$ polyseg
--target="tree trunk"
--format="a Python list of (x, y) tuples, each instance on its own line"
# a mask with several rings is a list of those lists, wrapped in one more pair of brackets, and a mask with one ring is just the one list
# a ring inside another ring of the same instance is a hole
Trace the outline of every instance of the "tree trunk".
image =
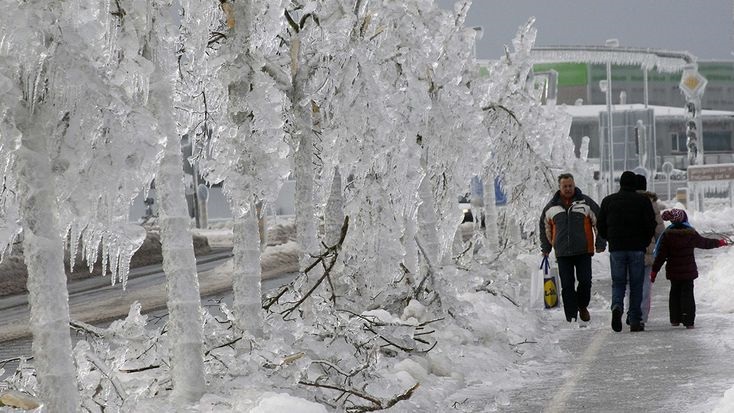
[(261, 276), (261, 258), (260, 239), (256, 206), (253, 204), (249, 211), (244, 217), (236, 218), (233, 230), (234, 240), (234, 262), (233, 283), (234, 301), (233, 305), (237, 326), (243, 331), (248, 332), (257, 338), (263, 337), (263, 328)]
[(39, 395), (50, 412), (76, 412), (80, 405), (75, 369), (72, 358), (72, 348), (69, 330), (69, 307), (63, 259), (63, 242), (59, 226), (55, 190), (47, 150), (46, 133), (28, 128), (23, 136), (18, 154), (18, 184), (22, 217), (24, 258), (28, 269), (28, 299), (30, 306), (30, 325), (33, 336), (32, 348), (40, 391)]
[(339, 241), (341, 234), (341, 228), (344, 222), (344, 202), (342, 190), (342, 182), (338, 167), (336, 167), (334, 173), (329, 198), (328, 198), (324, 214), (325, 227), (324, 230), (324, 241), (328, 247), (334, 246)]
[(301, 46), (300, 38), (294, 37), (291, 43), (291, 88), (288, 95), (295, 111), (295, 122), (296, 134), (299, 138), (298, 147), (295, 153), (294, 172), (296, 184), (295, 189), (295, 205), (297, 241), (303, 251), (299, 256), (299, 270), (304, 271), (310, 264), (312, 260), (310, 256), (319, 252), (316, 224), (314, 197), (315, 170), (314, 165), (314, 132), (313, 109), (311, 103), (303, 103), (307, 98), (304, 90), (310, 69), (306, 63), (301, 51)]
[(490, 176), (485, 176), (484, 182), (483, 195), (485, 228), (484, 231), (486, 243), (485, 251), (485, 255), (488, 255), (497, 253), (499, 249), (499, 242), (497, 222), (497, 214), (494, 178)]
[(417, 227), (415, 218), (413, 214), (407, 214), (403, 217), (404, 225), (404, 233), (401, 241), (405, 251), (404, 264), (407, 270), (411, 272), (411, 277), (415, 277), (417, 273), (418, 263), (418, 251), (415, 239), (417, 232)]
[(184, 188), (180, 139), (177, 133), (172, 114), (173, 106), (171, 95), (171, 86), (160, 71), (160, 65), (156, 66), (151, 87), (150, 103), (159, 123), (159, 130), (165, 135), (167, 142), (156, 181), (156, 190), (159, 200), (160, 227), (163, 258), (163, 266), (167, 281), (167, 303), (170, 320), (169, 336), (171, 340), (171, 357), (174, 401), (197, 401), (205, 391), (202, 344), (203, 338), (200, 293), (192, 237), (189, 228), (190, 219), (187, 210)]
[(418, 239), (423, 252), (431, 265), (436, 267), (439, 263), (440, 247), (437, 232), (437, 223), (435, 210), (433, 206), (433, 197), (431, 189), (431, 185), (429, 177), (426, 174), (421, 181), (419, 188), (420, 203), (418, 207), (417, 219), (418, 223)]
[(295, 156), (295, 184), (296, 226), (297, 242), (301, 246), (303, 253), (299, 255), (299, 268), (302, 272), (312, 261), (310, 254), (318, 254), (318, 246), (315, 220), (314, 189), (313, 144), (313, 135), (310, 125), (309, 107), (300, 107), (296, 109), (299, 113), (301, 130), (299, 146)]

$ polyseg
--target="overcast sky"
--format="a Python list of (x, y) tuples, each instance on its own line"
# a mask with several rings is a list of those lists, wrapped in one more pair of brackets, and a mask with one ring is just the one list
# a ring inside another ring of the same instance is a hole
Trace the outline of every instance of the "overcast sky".
[[(664, 49), (675, 51), (687, 51), (702, 60), (733, 60), (734, 43), (732, 35), (734, 29), (732, 0), (509, 0), (474, 0), (467, 21), (467, 26), (482, 26), (484, 34), (478, 45), (478, 58), (495, 59), (502, 55), (504, 44), (510, 44), (518, 27), (523, 24), (533, 15), (536, 19), (535, 26), (538, 32), (536, 44), (544, 46), (555, 45), (604, 45), (606, 39), (617, 38), (621, 46)], [(442, 8), (453, 9), (454, 0), (436, 0)]]

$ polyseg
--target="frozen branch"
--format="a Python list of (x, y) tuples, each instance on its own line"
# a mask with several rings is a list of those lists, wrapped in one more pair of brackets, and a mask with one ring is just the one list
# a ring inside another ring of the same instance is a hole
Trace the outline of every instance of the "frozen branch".
[(273, 296), (267, 297), (264, 301), (262, 308), (265, 310), (269, 310), (272, 305), (276, 304), (281, 297), (289, 290), (289, 286), (287, 285), (282, 287), (281, 287), (277, 294)]
[(348, 232), (349, 216), (345, 216), (344, 222), (342, 226), (339, 240), (335, 245), (328, 247), (325, 252), (314, 258), (317, 258), (315, 262), (308, 266), (304, 271), (304, 273), (308, 273), (310, 271), (317, 265), (324, 262), (326, 258), (331, 258), (328, 264), (324, 266), (324, 273), (315, 283), (306, 294), (292, 306), (281, 312), (284, 319), (294, 312), (305, 300), (309, 298), (322, 282), (330, 276), (330, 273), (337, 261), (339, 252)]
[(434, 272), (432, 264), (428, 255), (422, 245), (417, 235), (414, 238), (418, 247), (426, 262), (427, 266), (427, 273), (420, 282), (417, 287), (414, 293), (414, 297), (417, 298), (423, 290), (428, 279), (433, 277)]
[(129, 369), (119, 369), (119, 371), (126, 373), (134, 373), (139, 372), (160, 368), (160, 365), (152, 365), (144, 367)]
[(106, 335), (104, 330), (86, 323), (80, 321), (70, 320), (69, 326), (73, 329), (82, 332), (86, 334), (91, 335), (97, 338), (104, 338)]
[(507, 113), (516, 123), (518, 127), (522, 125), (521, 124), (517, 118), (514, 112), (506, 107), (500, 104), (492, 104), (490, 105), (482, 108), (483, 111), (487, 111), (489, 110), (496, 111), (501, 110)]
[(381, 399), (349, 386), (340, 386), (301, 380), (298, 384), (315, 387), (338, 391), (344, 393), (358, 397), (371, 403), (371, 405), (363, 406), (356, 405), (351, 407), (346, 408), (346, 412), (354, 412), (354, 413), (374, 411), (388, 409), (401, 401), (409, 399), (420, 384), (416, 383), (410, 388), (401, 394), (397, 395), (390, 399)]
[(500, 291), (495, 288), (491, 287), (491, 280), (482, 285), (474, 290), (478, 292), (482, 291), (487, 292), (495, 296), (501, 296), (508, 300), (511, 303), (517, 307), (521, 307), (514, 299), (509, 296), (504, 292)]
[(220, 348), (227, 347), (231, 347), (236, 343), (242, 339), (242, 337), (237, 338), (230, 341), (214, 347), (204, 353), (205, 356), (207, 356), (213, 351)]
[(124, 403), (128, 396), (122, 384), (119, 379), (104, 362), (103, 362), (93, 353), (87, 352), (85, 356), (96, 368), (110, 380), (115, 390)]

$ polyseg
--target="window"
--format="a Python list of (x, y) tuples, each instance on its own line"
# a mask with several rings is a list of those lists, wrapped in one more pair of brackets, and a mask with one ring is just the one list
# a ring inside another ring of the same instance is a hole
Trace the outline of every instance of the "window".
[(720, 131), (708, 132), (704, 130), (703, 141), (704, 152), (732, 152), (731, 131)]
[(671, 133), (671, 152), (687, 152), (687, 148), (686, 143), (687, 140), (685, 134), (681, 133)]

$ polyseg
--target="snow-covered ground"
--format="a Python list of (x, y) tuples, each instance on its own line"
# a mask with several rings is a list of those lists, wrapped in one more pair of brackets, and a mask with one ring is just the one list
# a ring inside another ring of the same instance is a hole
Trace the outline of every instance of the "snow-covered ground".
[[(536, 265), (540, 254), (529, 253), (515, 257), (503, 257), (491, 265), (472, 265), (470, 270), (453, 270), (466, 286), (482, 284), (482, 280), (494, 279), (484, 290), (476, 291), (466, 287), (457, 299), (473, 305), (464, 315), (467, 325), (454, 324), (435, 329), (436, 347), (428, 353), (389, 360), (381, 366), (393, 375), (400, 388), (407, 388), (416, 383), (421, 384), (408, 400), (400, 402), (387, 411), (399, 412), (438, 411), (512, 411), (512, 402), (509, 395), (529, 384), (554, 365), (563, 354), (559, 344), (566, 335), (574, 333), (575, 327), (566, 322), (562, 310), (528, 309), (528, 294), (529, 277), (537, 275)], [(709, 311), (734, 314), (734, 302), (729, 298), (734, 288), (734, 279), (729, 270), (734, 266), (734, 251), (728, 250), (723, 253), (699, 258), (700, 277), (696, 282), (696, 300)], [(302, 411), (327, 412), (327, 408), (282, 391), (260, 393), (254, 389), (240, 392), (223, 403), (221, 390), (211, 392), (198, 406), (199, 411)], [(691, 224), (702, 233), (713, 237), (734, 235), (734, 209), (720, 208), (703, 213), (689, 212)], [(417, 305), (407, 314), (391, 315), (383, 311), (371, 314), (387, 321), (404, 322), (414, 317), (419, 321), (431, 319), (431, 314), (421, 314), (425, 309)], [(608, 252), (595, 255), (593, 262), (595, 278), (609, 277)], [(593, 296), (591, 306), (605, 316), (610, 302), (609, 291)], [(725, 412), (734, 410), (734, 388), (721, 396), (716, 412)], [(721, 341), (734, 340), (734, 331), (720, 331)], [(667, 282), (662, 276), (655, 285), (667, 291)], [(608, 325), (607, 316), (591, 322)], [(251, 380), (241, 379), (246, 387), (257, 386)], [(219, 410), (224, 405), (238, 406), (230, 410)], [(667, 308), (656, 308), (655, 311), (667, 313)]]
[[(386, 410), (398, 412), (443, 411), (512, 411), (512, 395), (534, 382), (565, 354), (559, 343), (579, 329), (577, 324), (567, 324), (561, 309), (549, 310), (531, 308), (528, 295), (531, 276), (538, 276), (537, 265), (541, 254), (530, 251), (517, 255), (503, 255), (492, 261), (480, 256), (443, 269), (454, 281), (451, 287), (457, 296), (444, 303), (455, 311), (451, 320), (442, 320), (415, 300), (399, 315), (380, 308), (361, 314), (361, 318), (380, 321), (385, 325), (418, 328), (406, 337), (385, 331), (384, 337), (414, 348), (411, 352), (387, 351), (380, 355), (375, 368), (380, 377), (363, 389), (366, 393), (381, 395), (386, 399), (401, 394), (407, 397)], [(314, 359), (316, 355), (308, 353), (305, 335), (301, 338), (304, 352), (286, 345), (283, 339), (283, 321), (271, 315), (268, 319), (267, 340), (216, 348), (231, 338), (224, 327), (208, 318), (205, 329), (209, 351), (207, 362), (208, 393), (196, 404), (180, 407), (179, 411), (210, 412), (331, 412), (326, 399), (314, 399), (307, 386), (296, 384), (304, 378), (298, 374), (306, 358)], [(112, 373), (127, 393), (127, 401), (118, 411), (157, 412), (171, 408), (165, 394), (166, 381), (153, 366), (165, 354), (166, 340), (155, 323), (151, 323), (133, 309), (127, 320), (116, 322), (103, 332), (104, 340), (92, 338), (76, 346), (77, 357), (93, 348), (100, 354), (102, 348), (119, 371)], [(701, 275), (696, 284), (696, 301), (709, 311), (734, 314), (734, 304), (729, 298), (734, 282), (729, 270), (734, 264), (734, 251), (699, 257)], [(734, 233), (734, 209), (721, 207), (704, 213), (689, 212), (691, 225), (710, 236), (727, 236)], [(231, 245), (232, 231), (225, 225), (220, 228), (200, 231), (214, 247)], [(100, 385), (114, 403), (114, 386), (94, 367), (82, 379), (87, 386)], [(594, 277), (601, 280), (609, 275), (608, 252), (593, 257)], [(609, 291), (602, 290), (592, 298), (591, 310), (604, 315), (609, 306)], [(26, 372), (1, 385), (21, 389), (34, 385), (34, 378)], [(734, 409), (733, 389), (719, 396), (719, 413)], [(297, 248), (293, 242), (285, 242), (264, 255), (265, 259), (278, 249), (291, 261)], [(223, 265), (216, 269), (225, 278), (231, 278), (232, 265)], [(607, 325), (608, 319), (595, 316), (590, 325)], [(410, 339), (417, 337), (416, 331), (427, 333), (425, 344)], [(734, 339), (734, 331), (720, 331), (721, 340)], [(667, 282), (661, 277), (655, 287), (667, 289)], [(159, 346), (158, 351), (145, 353), (152, 343)], [(327, 357), (323, 362), (339, 363)], [(667, 312), (667, 308), (658, 308), (654, 311)], [(333, 355), (343, 350), (336, 346)]]

